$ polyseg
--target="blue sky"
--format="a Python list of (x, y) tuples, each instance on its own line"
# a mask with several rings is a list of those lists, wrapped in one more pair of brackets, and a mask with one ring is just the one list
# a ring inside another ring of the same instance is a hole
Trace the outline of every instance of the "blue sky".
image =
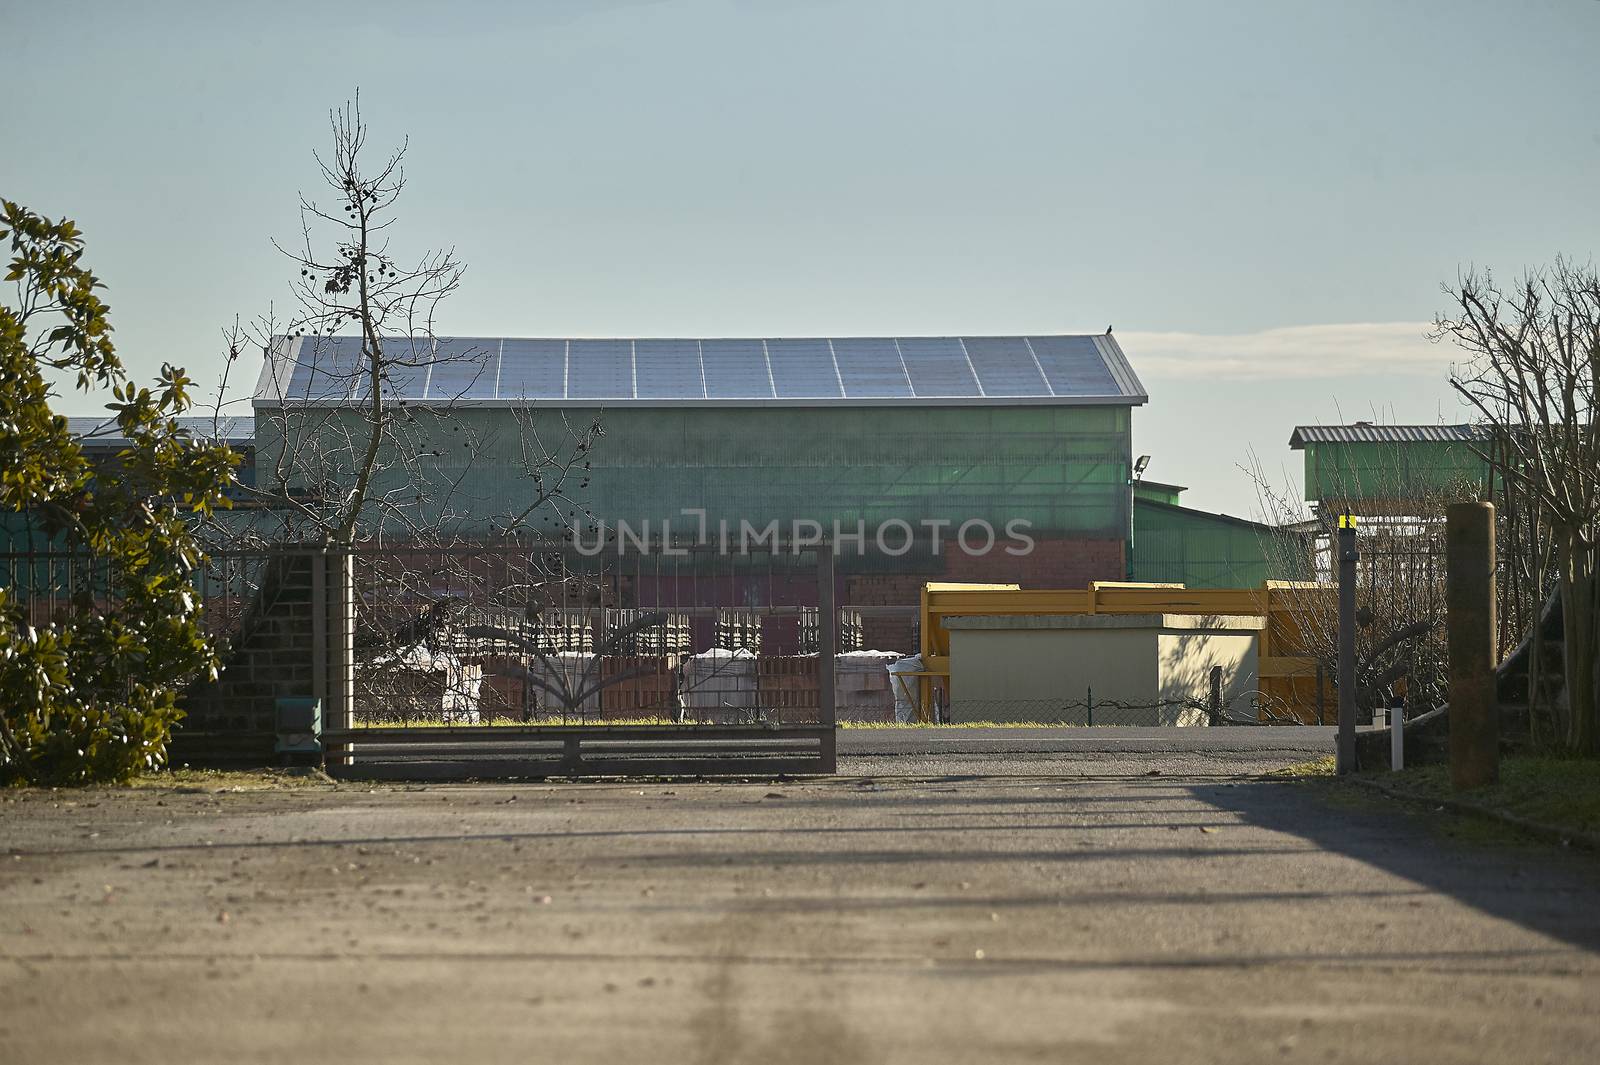
[[(1446, 381), (1452, 353), (1420, 338), (1444, 300), (1438, 286), (1474, 263), (1508, 274), (1563, 254), (1588, 260), (1600, 244), (1600, 4), (1594, 0), (1254, 3), (785, 2), (604, 2), (313, 4), (56, 3), (11, 8), (2, 18), (8, 104), (0, 120), (0, 194), (79, 221), (109, 292), (121, 353), (143, 375), (170, 359), (206, 380), (219, 368), (223, 325), (286, 304), (290, 269), (269, 243), (296, 235), (296, 192), (316, 187), (311, 151), (327, 143), (326, 113), (358, 87), (378, 146), (411, 137), (400, 246), (416, 253), (451, 244), (470, 268), (441, 330), (478, 335), (852, 335), (1101, 331), (1111, 322), (1153, 397), (1135, 419), (1135, 450), (1154, 455), (1149, 477), (1191, 485), (1189, 505), (1250, 514), (1255, 493), (1237, 468), (1253, 449), (1275, 474), (1296, 464), (1285, 444), (1293, 424), (1359, 418), (1435, 421), (1459, 416)], [(64, 396), (63, 410), (90, 414), (93, 402)]]

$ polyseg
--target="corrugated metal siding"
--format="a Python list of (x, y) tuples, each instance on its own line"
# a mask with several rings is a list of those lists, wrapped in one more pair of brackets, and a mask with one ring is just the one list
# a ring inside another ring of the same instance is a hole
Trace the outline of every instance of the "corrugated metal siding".
[(1463, 486), (1482, 486), (1488, 484), (1489, 468), (1474, 450), (1475, 444), (1457, 440), (1407, 443), (1311, 443), (1304, 446), (1305, 498), (1309, 501), (1387, 501), (1415, 499), (1462, 490)]
[[(574, 493), (607, 523), (673, 520), (674, 532), (688, 531), (682, 509), (705, 508), (708, 523), (807, 519), (873, 527), (884, 521), (987, 519), (1000, 530), (1012, 519), (1025, 519), (1038, 532), (1123, 540), (1129, 528), (1130, 411), (1119, 407), (1014, 407), (928, 408), (885, 407), (824, 409), (631, 408), (603, 413), (605, 435), (592, 453), (593, 475), (589, 490)], [(457, 411), (430, 424), (420, 411), (415, 430), (424, 446), (438, 446), (437, 476), (465, 475), (451, 507), (485, 526), (492, 516), (520, 510), (533, 489), (518, 461), (522, 437), (511, 411), (482, 408)], [(597, 412), (549, 408), (536, 411), (536, 426), (552, 445), (562, 437), (562, 418), (584, 426)], [(278, 450), (279, 414), (259, 419), (258, 461), (267, 468)], [(398, 491), (407, 485), (405, 472), (394, 469), (380, 478), (377, 491)], [(342, 411), (309, 414), (335, 438)], [(469, 436), (478, 442), (470, 463), (464, 445)]]
[(1135, 500), (1133, 510), (1133, 579), (1139, 581), (1180, 582), (1191, 588), (1258, 588), (1268, 579), (1288, 580), (1309, 579), (1309, 564), (1297, 561), (1289, 544), (1268, 528), (1240, 520), (1146, 500)]
[[(220, 418), (184, 416), (175, 419), (179, 426), (197, 439), (210, 440), (214, 439), (237, 446), (247, 446), (253, 439), (253, 418), (240, 416), (229, 416)], [(85, 446), (102, 448), (123, 447), (129, 443), (116, 420), (97, 417), (68, 417), (67, 426), (69, 432), (83, 440)]]
[(1172, 505), (1180, 505), (1180, 494), (1187, 489), (1183, 487), (1145, 480), (1135, 481), (1133, 489), (1135, 499), (1151, 500)]

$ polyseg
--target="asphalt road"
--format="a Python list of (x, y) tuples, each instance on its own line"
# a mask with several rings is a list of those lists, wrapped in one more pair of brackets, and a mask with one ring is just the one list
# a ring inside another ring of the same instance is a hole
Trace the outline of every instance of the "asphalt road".
[[(1600, 862), (1588, 855), (1485, 836), (1445, 817), (1215, 768), (1215, 759), (1256, 757), (1250, 751), (911, 753), (987, 767), (1054, 758), (1064, 773), (849, 777), (789, 783), (274, 786), (258, 777), (212, 779), (196, 786), (0, 794), (0, 1060), (23, 1063), (473, 1063), (826, 1063), (1161, 1062), (1592, 1062), (1600, 1037)], [(893, 756), (851, 753), (849, 760), (887, 765)], [(1163, 771), (1188, 759), (1202, 772)]]

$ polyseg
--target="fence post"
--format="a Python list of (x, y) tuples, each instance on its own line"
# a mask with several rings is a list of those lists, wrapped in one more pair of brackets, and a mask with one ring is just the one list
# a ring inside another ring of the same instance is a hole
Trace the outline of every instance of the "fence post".
[(1093, 705), (1092, 686), (1086, 686), (1086, 726), (1093, 726), (1094, 722), (1093, 715)]
[[(347, 730), (353, 725), (354, 615), (353, 557), (348, 549), (323, 549), (312, 555), (313, 631), (316, 643), (313, 653), (313, 673), (316, 693), (323, 701), (323, 721), (325, 730)], [(334, 765), (352, 765), (353, 744), (342, 744), (342, 753), (326, 761)], [(318, 657), (322, 660), (318, 682)]]
[(822, 730), (820, 754), (823, 772), (830, 774), (836, 772), (835, 650), (837, 639), (837, 621), (834, 570), (834, 543), (825, 541), (817, 547), (818, 608), (818, 696), (819, 724)]
[(329, 608), (326, 559), (324, 553), (313, 553), (309, 559), (311, 578), (312, 672), (312, 696), (320, 700), (323, 716), (324, 727), (331, 727), (332, 704), (328, 674), (330, 654), (329, 623), (331, 616)]
[(1212, 666), (1209, 675), (1209, 708), (1210, 724), (1214, 726), (1220, 724), (1222, 720), (1222, 680), (1223, 670), (1221, 666)]
[(1450, 764), (1453, 787), (1461, 791), (1498, 780), (1499, 719), (1494, 676), (1495, 607), (1495, 547), (1493, 503), (1453, 503), (1447, 510), (1446, 545), (1446, 596), (1449, 669), (1448, 706)]
[(1356, 543), (1356, 519), (1354, 515), (1340, 515), (1337, 536), (1338, 568), (1338, 664), (1337, 673), (1338, 701), (1336, 771), (1341, 775), (1353, 772), (1356, 768), (1355, 725), (1356, 707), (1355, 646), (1356, 613), (1355, 596), (1359, 555)]

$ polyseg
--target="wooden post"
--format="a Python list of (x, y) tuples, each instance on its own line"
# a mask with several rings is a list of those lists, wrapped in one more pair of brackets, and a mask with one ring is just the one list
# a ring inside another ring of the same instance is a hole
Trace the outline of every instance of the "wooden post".
[(1494, 674), (1495, 620), (1495, 509), (1492, 503), (1470, 502), (1451, 505), (1447, 511), (1446, 560), (1446, 594), (1449, 665), (1449, 743), (1452, 784), (1457, 791), (1494, 783), (1498, 778), (1499, 717)]
[(1338, 653), (1337, 672), (1338, 702), (1336, 758), (1336, 772), (1342, 775), (1356, 770), (1355, 722), (1356, 710), (1355, 646), (1357, 565), (1359, 554), (1356, 543), (1356, 518), (1352, 515), (1340, 515), (1336, 543), (1338, 571)]
[(818, 691), (819, 725), (823, 731), (821, 742), (821, 757), (823, 772), (831, 774), (836, 771), (835, 651), (837, 640), (837, 618), (834, 573), (834, 544), (828, 540), (817, 547), (819, 649), (818, 662)]

